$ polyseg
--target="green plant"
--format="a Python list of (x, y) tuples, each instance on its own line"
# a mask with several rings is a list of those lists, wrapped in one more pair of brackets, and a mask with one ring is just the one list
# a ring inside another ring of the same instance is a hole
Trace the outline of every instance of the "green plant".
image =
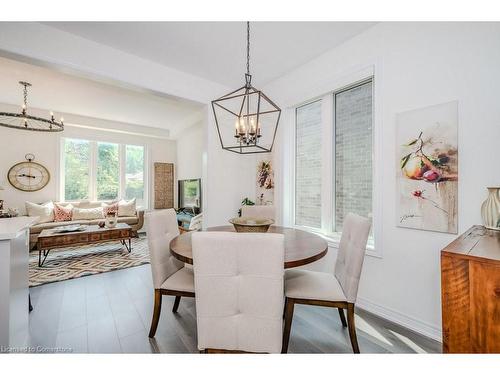
[(250, 205), (255, 205), (255, 202), (251, 201), (248, 197), (246, 197), (241, 201), (241, 205), (247, 205), (252, 206)]
[[(244, 205), (248, 205), (250, 206), (255, 205), (255, 202), (251, 201), (248, 197), (245, 197), (241, 202), (242, 207)], [(238, 216), (241, 217), (241, 207), (238, 211)]]

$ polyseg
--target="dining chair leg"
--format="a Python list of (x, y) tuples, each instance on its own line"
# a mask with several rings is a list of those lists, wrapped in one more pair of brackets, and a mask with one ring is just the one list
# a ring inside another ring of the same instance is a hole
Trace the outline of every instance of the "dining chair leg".
[(347, 327), (347, 323), (343, 308), (338, 308), (338, 310), (341, 322), (343, 327)]
[(161, 311), (162, 295), (160, 290), (159, 289), (155, 289), (154, 308), (151, 326), (150, 329), (149, 336), (150, 338), (154, 337), (156, 332), (160, 316)]
[(360, 352), (357, 340), (355, 325), (354, 318), (355, 318), (354, 313), (354, 304), (352, 303), (348, 303), (347, 310), (348, 327), (349, 333), (350, 338), (353, 351), (356, 354), (360, 353)]
[(292, 323), (294, 308), (294, 301), (290, 299), (286, 298), (285, 303), (285, 317), (283, 338), (282, 347), (282, 354), (287, 353), (288, 349), (288, 344), (289, 342)]
[(181, 296), (176, 296), (175, 299), (174, 304), (172, 310), (173, 313), (176, 313), (178, 309), (181, 298)]

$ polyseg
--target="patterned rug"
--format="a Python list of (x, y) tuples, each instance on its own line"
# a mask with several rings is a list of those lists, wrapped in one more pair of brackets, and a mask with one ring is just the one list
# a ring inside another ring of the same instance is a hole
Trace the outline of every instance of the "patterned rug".
[(29, 287), (36, 286), (54, 282), (77, 278), (146, 264), (150, 262), (146, 237), (132, 239), (132, 252), (130, 253), (118, 242), (107, 243), (98, 246), (94, 245), (70, 247), (52, 250), (51, 251), (42, 267), (38, 267), (38, 251), (30, 252), (29, 263)]

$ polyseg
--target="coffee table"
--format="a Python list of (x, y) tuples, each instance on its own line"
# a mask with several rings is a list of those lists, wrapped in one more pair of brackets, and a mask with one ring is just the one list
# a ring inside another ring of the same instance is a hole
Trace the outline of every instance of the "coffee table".
[(132, 249), (131, 242), (133, 236), (132, 229), (127, 223), (119, 223), (113, 228), (101, 228), (97, 225), (88, 225), (85, 230), (81, 231), (59, 233), (52, 229), (45, 229), (38, 235), (37, 248), (39, 255), (38, 266), (42, 267), (49, 253), (52, 249), (68, 247), (69, 246), (80, 246), (92, 244), (97, 244), (115, 241), (120, 241), (130, 254)]

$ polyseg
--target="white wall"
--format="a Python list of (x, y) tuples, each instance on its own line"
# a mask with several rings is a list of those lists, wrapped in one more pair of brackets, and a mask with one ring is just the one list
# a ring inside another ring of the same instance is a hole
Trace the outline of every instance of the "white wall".
[(177, 171), (177, 180), (190, 179), (195, 179), (202, 178), (202, 169), (204, 146), (204, 132), (203, 123), (199, 122), (185, 130), (177, 137), (177, 163), (176, 167)]
[(207, 157), (204, 169), (205, 182), (203, 186), (205, 192), (204, 213), (204, 226), (208, 227), (220, 225), (228, 225), (228, 220), (236, 216), (242, 200), (245, 197), (251, 197), (255, 196), (255, 166), (256, 160), (255, 155), (241, 155), (231, 152), (222, 149), (216, 128), (213, 116), (212, 109), (207, 107), (206, 118), (205, 116), (204, 125), (206, 130), (205, 139), (205, 143), (207, 151)]
[[(453, 235), (397, 228), (395, 216), (396, 177), (395, 116), (400, 112), (455, 100), (459, 100), (459, 231), (463, 232), (472, 225), (480, 223), (480, 204), (486, 197), (486, 186), (500, 184), (500, 170), (498, 166), (498, 154), (500, 135), (500, 109), (497, 92), (500, 85), (500, 23), (381, 23), (349, 41), (266, 86), (263, 91), (282, 107), (291, 107), (307, 97), (313, 98), (334, 89), (336, 85), (344, 84), (358, 72), (368, 69), (375, 69), (375, 157), (377, 174), (375, 222), (379, 235), (375, 243), (382, 248), (382, 258), (366, 256), (359, 292), (359, 305), (440, 340), (441, 322), (440, 297), (440, 250), (457, 236)], [(286, 184), (289, 164), (283, 157), (283, 146), (275, 155), (277, 172), (277, 192), (283, 193), (281, 184)], [(288, 142), (287, 133), (294, 128), (293, 118), (284, 116), (277, 143)], [(335, 250), (322, 262), (314, 266), (332, 269), (335, 256)], [(284, 206), (282, 211), (286, 216), (288, 209)]]
[[(158, 137), (138, 135), (142, 132), (140, 127), (134, 130), (134, 134), (120, 133), (115, 130), (111, 131), (93, 129), (67, 126), (62, 133), (49, 133), (18, 130), (0, 127), (0, 184), (5, 190), (0, 192), (0, 199), (4, 199), (6, 207), (17, 207), (24, 214), (24, 204), (26, 200), (34, 202), (42, 202), (59, 199), (59, 159), (60, 137), (68, 137), (108, 141), (120, 143), (143, 144), (147, 149), (150, 169), (149, 178), (150, 182), (149, 197), (151, 203), (153, 198), (152, 173), (152, 166), (154, 162), (169, 162), (176, 163), (176, 142)], [(16, 163), (23, 161), (26, 153), (31, 153), (35, 155), (36, 161), (48, 168), (51, 178), (49, 184), (41, 190), (36, 192), (22, 192), (12, 187), (7, 180), (7, 174), (10, 167)], [(103, 124), (109, 126), (110, 122), (101, 122), (97, 119), (86, 119), (86, 124), (91, 125), (96, 128), (103, 128)], [(13, 110), (12, 106), (0, 105), (1, 110)], [(120, 127), (120, 123), (112, 123), (114, 128)], [(67, 120), (71, 122), (71, 115)], [(126, 129), (131, 129), (129, 124)]]

